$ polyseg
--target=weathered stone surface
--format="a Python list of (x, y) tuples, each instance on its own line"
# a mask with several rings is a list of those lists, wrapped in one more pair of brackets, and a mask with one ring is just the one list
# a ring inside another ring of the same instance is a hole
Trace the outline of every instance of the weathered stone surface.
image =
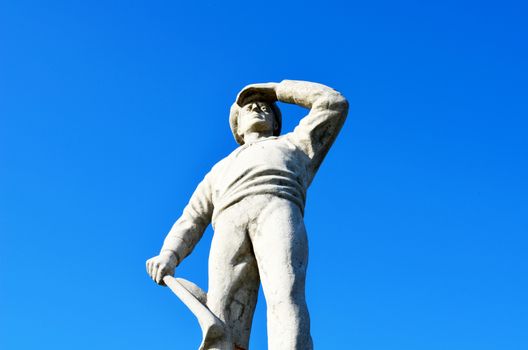
[[(267, 306), (269, 350), (308, 350), (313, 348), (310, 332), (310, 321), (305, 299), (305, 281), (308, 252), (307, 238), (303, 217), (307, 189), (342, 126), (348, 112), (348, 103), (341, 94), (326, 86), (310, 82), (286, 80), (280, 83), (253, 84), (244, 88), (231, 108), (230, 123), (233, 134), (240, 146), (213, 167), (198, 186), (185, 209), (168, 234), (159, 255), (147, 260), (147, 272), (159, 284), (167, 284), (198, 318), (204, 337), (200, 349), (219, 350), (248, 349), (251, 325), (260, 283), (262, 284)], [(191, 252), (210, 222), (213, 226), (214, 233), (209, 260), (209, 289), (207, 294), (190, 282), (172, 278), (175, 269)], [(281, 115), (275, 101), (296, 104), (310, 110), (293, 131), (280, 137)]]

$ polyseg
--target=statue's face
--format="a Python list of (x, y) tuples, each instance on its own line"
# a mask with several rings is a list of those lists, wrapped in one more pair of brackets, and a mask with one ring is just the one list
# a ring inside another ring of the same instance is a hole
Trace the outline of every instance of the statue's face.
[(238, 121), (238, 132), (241, 136), (248, 132), (273, 132), (277, 127), (273, 111), (270, 105), (264, 102), (252, 102), (243, 106), (239, 112)]

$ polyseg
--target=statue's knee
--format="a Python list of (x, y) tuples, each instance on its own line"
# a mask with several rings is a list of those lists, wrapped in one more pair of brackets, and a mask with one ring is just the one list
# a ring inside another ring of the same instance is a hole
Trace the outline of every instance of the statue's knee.
[(266, 296), (266, 303), (268, 308), (289, 310), (294, 309), (298, 309), (298, 307), (306, 304), (304, 292), (299, 291), (297, 292), (290, 291), (290, 293), (279, 293), (274, 295), (270, 297)]

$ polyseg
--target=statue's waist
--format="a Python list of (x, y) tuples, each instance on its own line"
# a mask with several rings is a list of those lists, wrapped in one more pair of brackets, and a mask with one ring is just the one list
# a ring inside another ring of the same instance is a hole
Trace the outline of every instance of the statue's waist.
[(275, 184), (269, 184), (265, 185), (253, 186), (241, 188), (237, 191), (230, 192), (214, 201), (214, 209), (212, 219), (213, 227), (216, 218), (224, 211), (232, 206), (244, 201), (251, 204), (251, 199), (260, 200), (264, 197), (269, 199), (274, 197), (290, 201), (300, 208), (301, 213), (304, 213), (306, 192), (304, 188), (293, 187)]

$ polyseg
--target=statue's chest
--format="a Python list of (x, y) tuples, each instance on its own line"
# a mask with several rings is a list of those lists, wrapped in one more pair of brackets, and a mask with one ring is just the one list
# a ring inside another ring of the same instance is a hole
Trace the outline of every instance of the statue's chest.
[(281, 142), (281, 140), (268, 140), (270, 141), (259, 142), (241, 147), (231, 154), (224, 164), (221, 170), (217, 174), (214, 187), (221, 193), (234, 186), (237, 187), (241, 184), (259, 178), (259, 182), (264, 182), (268, 178), (271, 182), (278, 177), (288, 176), (303, 184), (306, 171), (306, 162), (304, 154), (297, 148), (288, 142)]
[(258, 166), (259, 167), (282, 168), (286, 169), (297, 168), (299, 162), (302, 161), (298, 156), (298, 149), (291, 144), (274, 139), (274, 140), (265, 141), (243, 146), (231, 159), (232, 166), (240, 169)]

